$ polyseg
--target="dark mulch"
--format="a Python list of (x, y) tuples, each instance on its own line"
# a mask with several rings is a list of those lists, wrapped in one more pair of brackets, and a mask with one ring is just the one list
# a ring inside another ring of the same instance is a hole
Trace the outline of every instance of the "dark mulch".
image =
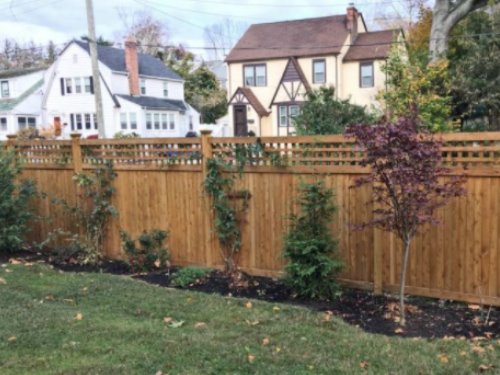
[[(339, 317), (350, 324), (355, 325), (368, 332), (392, 336), (438, 338), (449, 336), (470, 338), (481, 336), (488, 338), (500, 338), (500, 309), (460, 303), (419, 297), (409, 297), (407, 303), (407, 325), (401, 333), (397, 320), (399, 314), (398, 301), (393, 295), (374, 295), (366, 290), (344, 289), (340, 298), (332, 301), (321, 301), (299, 298), (285, 285), (280, 280), (243, 274), (236, 281), (219, 271), (213, 271), (206, 277), (193, 283), (185, 289), (234, 297), (258, 299), (273, 302), (289, 303), (303, 306)], [(82, 265), (60, 262), (56, 259), (45, 254), (16, 253), (16, 258), (23, 258), (28, 261), (46, 261), (59, 269), (70, 272), (103, 272), (122, 275), (129, 275), (149, 283), (165, 287), (170, 286), (171, 277), (178, 270), (174, 268), (167, 271), (133, 275), (127, 263), (120, 261), (106, 261), (97, 266)], [(10, 256), (0, 256), (0, 263), (7, 262)]]

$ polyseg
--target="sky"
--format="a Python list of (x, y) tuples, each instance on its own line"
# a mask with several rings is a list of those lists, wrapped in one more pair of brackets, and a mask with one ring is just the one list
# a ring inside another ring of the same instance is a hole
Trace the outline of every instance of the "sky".
[[(204, 47), (203, 28), (218, 23), (227, 18), (246, 24), (324, 16), (344, 13), (349, 1), (329, 0), (183, 0), (179, 1), (167, 0), (94, 0), (94, 8), (97, 35), (119, 42), (123, 34), (124, 24), (119, 14), (119, 9), (130, 14), (136, 11), (148, 11), (167, 26), (171, 43), (181, 43), (193, 48)], [(85, 0), (0, 0), (0, 39), (12, 38), (23, 44), (32, 40), (38, 45), (46, 45), (50, 39), (59, 45), (87, 33)], [(401, 4), (401, 0), (361, 0), (354, 5), (364, 14), (366, 21), (372, 29), (377, 28), (377, 21), (383, 13), (392, 13), (395, 7)]]

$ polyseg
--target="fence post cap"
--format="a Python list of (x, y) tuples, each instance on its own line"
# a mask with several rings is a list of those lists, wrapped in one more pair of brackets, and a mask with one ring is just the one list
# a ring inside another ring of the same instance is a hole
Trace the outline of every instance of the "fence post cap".
[(17, 138), (17, 134), (8, 134), (7, 137), (7, 139), (11, 140), (15, 140)]
[(71, 133), (70, 136), (72, 139), (77, 139), (81, 138), (81, 134), (79, 133)]
[(212, 131), (211, 129), (202, 129), (204, 130), (200, 130), (200, 133), (203, 135), (209, 135), (213, 132)]

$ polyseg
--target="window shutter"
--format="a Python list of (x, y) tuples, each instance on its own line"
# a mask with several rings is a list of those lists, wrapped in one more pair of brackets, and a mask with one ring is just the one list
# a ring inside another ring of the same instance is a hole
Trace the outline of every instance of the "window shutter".
[(91, 94), (94, 94), (94, 88), (93, 77), (91, 76), (89, 77), (90, 83), (90, 88)]
[(61, 95), (63, 96), (65, 95), (65, 91), (64, 78), (60, 78), (60, 79)]
[(74, 131), (75, 129), (75, 123), (74, 114), (70, 114), (70, 116), (71, 130)]

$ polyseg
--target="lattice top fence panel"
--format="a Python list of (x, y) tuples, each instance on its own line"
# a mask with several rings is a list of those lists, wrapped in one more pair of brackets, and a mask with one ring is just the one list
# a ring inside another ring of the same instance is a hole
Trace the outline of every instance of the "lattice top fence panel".
[(202, 155), (200, 138), (162, 138), (160, 139), (138, 139), (116, 140), (81, 140), (81, 146), (82, 162), (84, 166), (98, 165), (110, 161), (115, 165), (134, 165), (155, 166), (157, 167), (175, 165), (197, 165), (201, 164)]
[(72, 156), (71, 141), (38, 140), (34, 140), (30, 141), (20, 141), (15, 143), (15, 149), (20, 161), (23, 165), (28, 167), (33, 166), (52, 166), (61, 167), (72, 166)]
[(342, 136), (309, 136), (305, 137), (297, 136), (295, 137), (273, 137), (251, 138), (213, 138), (211, 142), (214, 156), (224, 159), (229, 164), (236, 166), (246, 159), (251, 166), (274, 166), (278, 167), (297, 166), (358, 166), (362, 158), (362, 149), (356, 145), (352, 139), (348, 139)]
[(443, 134), (441, 138), (443, 142), (442, 153), (444, 163), (450, 167), (455, 167), (467, 169), (478, 168), (500, 168), (500, 132), (488, 132), (486, 133), (455, 133)]

